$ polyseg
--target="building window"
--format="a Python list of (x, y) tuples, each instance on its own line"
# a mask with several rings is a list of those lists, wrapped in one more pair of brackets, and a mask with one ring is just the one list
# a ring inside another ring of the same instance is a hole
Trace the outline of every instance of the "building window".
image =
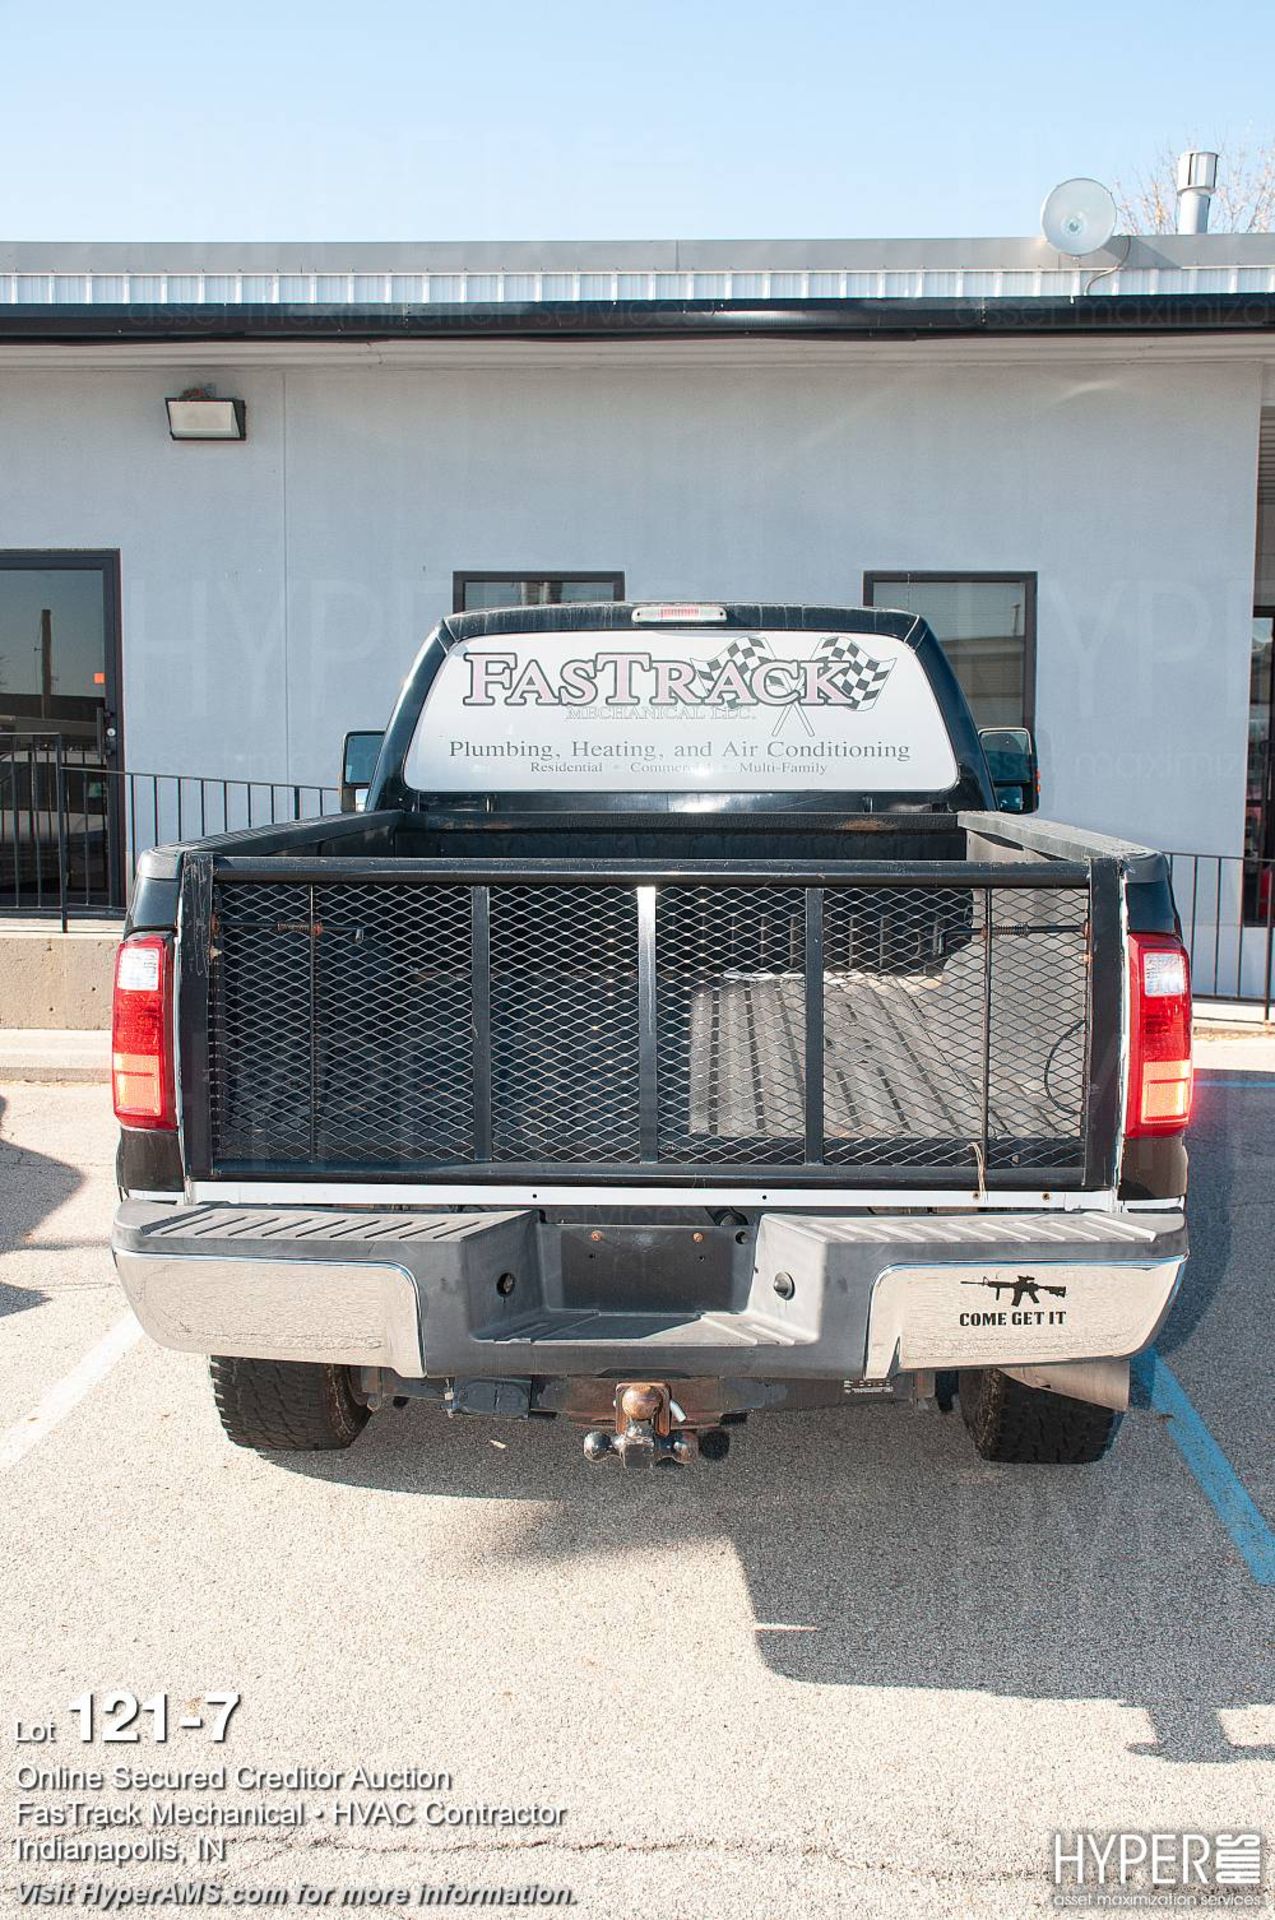
[(1272, 652), (1275, 641), (1275, 609), (1259, 609), (1254, 614), (1251, 665), (1244, 845), (1245, 861), (1244, 904), (1246, 921), (1265, 922), (1273, 906), (1272, 889), (1275, 878), (1275, 766), (1272, 755), (1274, 683), (1272, 668)]
[(904, 609), (922, 616), (934, 631), (954, 669), (978, 726), (1034, 726), (1036, 581), (1035, 574), (869, 573), (864, 575), (864, 601), (869, 606)]
[(480, 611), (501, 608), (551, 605), (602, 600), (618, 601), (624, 599), (624, 575), (616, 572), (579, 572), (561, 575), (478, 572), (457, 572), (454, 576), (453, 610), (457, 612)]

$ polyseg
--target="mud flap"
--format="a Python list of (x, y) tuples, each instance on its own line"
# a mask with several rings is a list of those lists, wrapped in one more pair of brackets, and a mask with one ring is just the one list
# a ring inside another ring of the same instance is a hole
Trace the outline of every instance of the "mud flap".
[(1130, 1401), (1130, 1369), (1128, 1360), (1099, 1359), (1084, 1361), (1062, 1362), (1052, 1365), (1007, 1366), (1001, 1369), (1008, 1376), (1029, 1387), (1121, 1412), (1127, 1411)]

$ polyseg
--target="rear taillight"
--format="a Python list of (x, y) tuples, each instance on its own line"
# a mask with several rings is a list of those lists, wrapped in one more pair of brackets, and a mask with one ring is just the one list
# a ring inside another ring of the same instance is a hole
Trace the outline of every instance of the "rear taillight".
[(1192, 1094), (1191, 1001), (1188, 958), (1180, 940), (1172, 936), (1130, 933), (1130, 1025), (1129, 1074), (1126, 1131), (1130, 1137), (1181, 1132), (1189, 1121)]
[(112, 1082), (115, 1115), (126, 1128), (171, 1129), (176, 1127), (176, 1111), (172, 1026), (172, 953), (170, 940), (159, 934), (140, 934), (127, 938), (118, 950), (115, 969), (112, 1026)]

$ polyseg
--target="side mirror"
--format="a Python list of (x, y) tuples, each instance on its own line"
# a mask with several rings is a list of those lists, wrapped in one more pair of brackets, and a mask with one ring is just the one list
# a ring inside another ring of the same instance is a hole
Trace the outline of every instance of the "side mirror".
[(1039, 785), (1037, 757), (1031, 733), (1027, 728), (980, 728), (979, 736), (995, 793), (998, 810), (1022, 814), (1036, 811), (1039, 804)]
[(345, 736), (343, 750), (340, 789), (340, 807), (342, 811), (361, 811), (364, 807), (384, 736), (380, 731), (350, 731)]

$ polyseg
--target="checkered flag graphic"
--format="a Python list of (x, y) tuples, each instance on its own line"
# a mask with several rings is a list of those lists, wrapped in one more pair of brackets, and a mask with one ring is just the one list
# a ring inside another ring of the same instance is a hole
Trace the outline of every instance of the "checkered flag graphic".
[(835, 669), (824, 677), (847, 698), (851, 710), (861, 712), (870, 710), (875, 704), (893, 668), (894, 660), (881, 660), (867, 653), (852, 635), (829, 635), (820, 642), (814, 657), (817, 664)]
[[(757, 667), (775, 658), (766, 640), (750, 634), (744, 634), (732, 638), (720, 653), (700, 668), (695, 690), (700, 700), (706, 700), (717, 679), (728, 666), (735, 666), (746, 681)], [(718, 705), (734, 709), (742, 704), (738, 691), (728, 685), (722, 691)]]

